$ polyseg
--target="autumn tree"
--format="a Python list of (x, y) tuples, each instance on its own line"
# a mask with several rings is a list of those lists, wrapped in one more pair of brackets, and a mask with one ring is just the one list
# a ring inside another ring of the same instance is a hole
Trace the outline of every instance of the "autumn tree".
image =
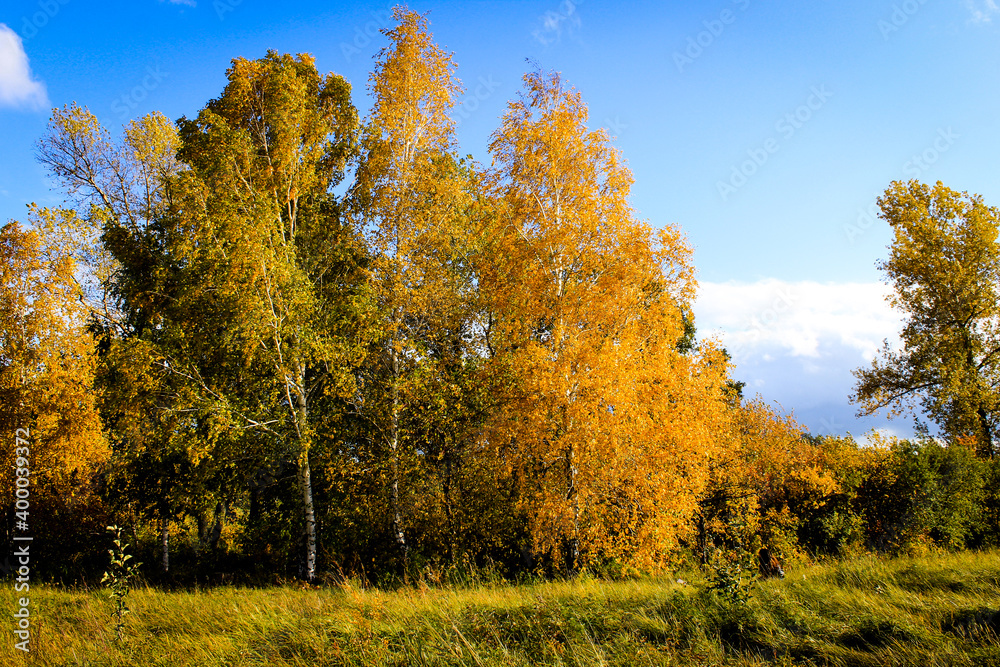
[[(166, 182), (182, 168), (176, 157), (179, 141), (175, 124), (156, 111), (127, 125), (120, 141), (115, 141), (90, 111), (74, 103), (52, 112), (47, 134), (37, 145), (38, 159), (70, 197), (69, 205), (57, 210), (58, 215), (50, 218), (50, 233), (72, 254), (84, 278), (81, 284), (91, 319), (104, 331), (119, 338), (143, 324), (134, 318), (141, 312), (140, 320), (148, 318), (153, 304), (147, 299), (142, 310), (125, 313), (118, 307), (126, 290), (134, 288), (120, 284), (125, 275), (142, 276), (148, 281), (153, 281), (158, 273), (151, 271), (149, 242), (116, 253), (111, 246), (116, 237), (128, 235), (133, 242), (139, 234), (145, 234), (165, 210), (168, 197)], [(137, 270), (135, 265), (143, 262), (145, 270)], [(144, 292), (148, 295), (156, 292), (147, 286)], [(123, 258), (128, 270), (121, 272)]]
[[(56, 128), (39, 153), (72, 193), (78, 193), (99, 225), (101, 242), (117, 262), (110, 281), (123, 325), (116, 372), (126, 380), (117, 404), (155, 412), (160, 451), (174, 444), (185, 447), (188, 465), (214, 460), (231, 470), (235, 462), (248, 478), (262, 465), (294, 465), (303, 512), (304, 576), (314, 578), (316, 565), (316, 526), (309, 452), (314, 439), (315, 403), (351, 390), (352, 368), (365, 347), (354, 339), (365, 300), (357, 272), (363, 251), (350, 229), (342, 222), (332, 189), (341, 178), (353, 147), (357, 122), (348, 84), (339, 76), (318, 74), (310, 56), (281, 56), (272, 52), (259, 61), (236, 59), (228, 72), (227, 88), (192, 120), (182, 119), (179, 129), (159, 116), (134, 123), (123, 147), (116, 149), (90, 114), (76, 109), (56, 116)], [(134, 435), (141, 420), (134, 409), (115, 416)]]
[[(98, 411), (98, 401), (94, 391), (96, 356), (93, 338), (87, 330), (86, 309), (81, 306), (81, 288), (77, 281), (76, 265), (68, 251), (45, 233), (57, 211), (33, 208), (33, 230), (11, 221), (0, 229), (0, 394), (4, 395), (0, 411), (0, 433), (3, 437), (4, 460), (9, 463), (0, 474), (3, 489), (8, 490), (3, 506), (12, 510), (15, 475), (29, 479), (30, 494), (25, 506), (18, 507), (17, 521), (24, 523), (23, 531), (51, 530), (55, 532), (41, 547), (45, 555), (54, 558), (48, 570), (54, 572), (60, 557), (64, 562), (73, 556), (53, 553), (51, 545), (63, 545), (92, 514), (100, 521), (99, 511), (94, 504), (94, 476), (109, 454)], [(15, 434), (25, 440), (26, 453), (15, 456)], [(61, 524), (52, 519), (61, 514)]]
[(74, 257), (79, 268), (82, 300), (90, 328), (99, 341), (98, 387), (104, 397), (102, 409), (114, 453), (114, 464), (106, 471), (104, 487), (119, 511), (128, 509), (160, 523), (163, 570), (169, 569), (169, 521), (191, 505), (192, 498), (212, 499), (211, 485), (192, 487), (178, 479), (179, 471), (193, 465), (203, 470), (212, 462), (210, 440), (196, 426), (200, 418), (192, 408), (193, 395), (186, 380), (172, 371), (180, 367), (163, 361), (184, 356), (169, 343), (178, 329), (163, 325), (176, 320), (177, 273), (167, 254), (166, 228), (161, 224), (170, 205), (169, 181), (184, 168), (175, 156), (181, 144), (174, 122), (155, 112), (127, 125), (120, 140), (115, 140), (90, 111), (75, 104), (53, 111), (46, 137), (38, 143), (38, 157), (71, 198), (68, 205), (47, 217), (49, 233)]
[(432, 436), (466, 418), (457, 414), (467, 393), (459, 387), (470, 372), (466, 362), (474, 334), (475, 283), (469, 259), (472, 245), (467, 211), (471, 197), (472, 166), (455, 157), (454, 123), (450, 115), (460, 88), (452, 58), (433, 42), (426, 18), (401, 6), (392, 10), (397, 26), (383, 31), (391, 42), (380, 54), (368, 86), (374, 103), (364, 126), (360, 160), (351, 194), (352, 216), (365, 227), (372, 256), (370, 274), (380, 318), (378, 336), (353, 410), (367, 426), (359, 438), (368, 442), (373, 462), (385, 470), (392, 537), (405, 562), (410, 545), (406, 536), (406, 506), (422, 500), (404, 489), (409, 472), (436, 454), (451, 465), (453, 448), (435, 447)]
[[(173, 324), (178, 336), (197, 339), (172, 371), (194, 384), (199, 399), (214, 403), (225, 426), (267, 434), (280, 458), (289, 457), (296, 469), (303, 514), (304, 578), (312, 580), (316, 573), (317, 537), (310, 454), (316, 435), (314, 425), (317, 403), (353, 391), (351, 369), (362, 358), (364, 343), (356, 338), (362, 329), (365, 298), (357, 271), (362, 252), (352, 231), (343, 224), (332, 189), (340, 180), (353, 148), (357, 121), (348, 83), (336, 74), (320, 75), (308, 54), (295, 57), (270, 52), (261, 60), (234, 59), (225, 90), (192, 120), (181, 119), (179, 157), (191, 168), (175, 178), (176, 199), (164, 218), (169, 226), (170, 257), (187, 277), (177, 298), (183, 309)], [(229, 361), (216, 366), (217, 348), (226, 351)]]
[(974, 435), (980, 456), (995, 456), (995, 431), (1000, 409), (1000, 253), (997, 236), (1000, 210), (986, 205), (980, 196), (955, 192), (939, 182), (933, 187), (913, 181), (908, 183), (894, 182), (878, 200), (882, 217), (894, 230), (889, 258), (879, 266), (895, 290), (889, 303), (904, 315), (901, 350), (895, 350), (887, 343), (869, 368), (856, 369), (857, 386), (851, 400), (859, 404), (861, 416), (889, 406), (894, 414), (919, 406), (948, 436)]
[(677, 348), (686, 331), (685, 316), (696, 289), (689, 249), (677, 227), (655, 230), (637, 219), (628, 199), (633, 178), (604, 130), (588, 130), (586, 109), (578, 92), (564, 88), (558, 74), (526, 74), (524, 95), (511, 103), (491, 141), (497, 244), (484, 279), (491, 309), (487, 341), (497, 361), (507, 359), (514, 370), (516, 402), (499, 414), (490, 437), (514, 470), (520, 484), (522, 509), (530, 519), (535, 550), (561, 556), (571, 571), (606, 557), (645, 568), (661, 565), (686, 528), (708, 478), (709, 463), (718, 445), (715, 434), (724, 410), (725, 358), (710, 348), (686, 355)]
[(778, 415), (759, 400), (743, 401), (732, 395), (725, 421), (717, 436), (725, 443), (711, 463), (709, 482), (700, 501), (697, 516), (697, 535), (693, 542), (698, 558), (702, 565), (710, 564), (715, 548), (723, 548), (734, 556), (754, 555), (763, 544), (758, 537), (767, 542), (767, 546), (784, 556), (779, 533), (794, 520), (788, 514), (784, 499), (778, 498), (787, 488), (791, 475), (806, 472), (795, 465), (801, 463), (802, 429), (789, 418)]

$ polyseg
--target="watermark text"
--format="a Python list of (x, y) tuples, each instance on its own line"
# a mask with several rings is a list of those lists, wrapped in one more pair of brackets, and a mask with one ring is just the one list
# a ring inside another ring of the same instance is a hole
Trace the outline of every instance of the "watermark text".
[[(29, 529), (30, 491), (30, 446), (28, 429), (20, 428), (16, 430), (15, 447), (15, 515), (14, 556), (17, 565), (14, 592), (27, 594), (30, 589), (30, 544), (33, 538), (27, 534)], [(26, 595), (17, 600), (16, 611), (13, 615), (15, 623), (14, 635), (19, 641), (14, 644), (15, 649), (28, 652), (30, 641), (30, 598)]]

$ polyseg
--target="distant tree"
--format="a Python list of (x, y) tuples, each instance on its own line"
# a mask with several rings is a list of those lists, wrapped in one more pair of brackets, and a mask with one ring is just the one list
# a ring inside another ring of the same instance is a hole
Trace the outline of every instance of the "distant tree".
[(1000, 410), (1000, 245), (998, 241), (999, 209), (985, 205), (981, 196), (955, 192), (938, 182), (934, 187), (912, 181), (894, 182), (878, 200), (882, 217), (891, 225), (894, 235), (889, 258), (879, 266), (895, 290), (890, 303), (905, 316), (901, 351), (894, 351), (886, 341), (880, 357), (870, 367), (856, 370), (857, 385), (851, 400), (861, 406), (860, 415), (869, 415), (886, 406), (895, 414), (918, 405), (949, 436), (975, 435), (979, 456), (995, 456), (995, 432)]
[(871, 453), (865, 475), (857, 489), (856, 510), (863, 518), (869, 546), (883, 551), (898, 551), (916, 548), (934, 542), (948, 548), (963, 548), (969, 540), (985, 538), (982, 511), (984, 473), (989, 463), (975, 457), (970, 448), (960, 445), (946, 446), (928, 438), (915, 441), (893, 441)]

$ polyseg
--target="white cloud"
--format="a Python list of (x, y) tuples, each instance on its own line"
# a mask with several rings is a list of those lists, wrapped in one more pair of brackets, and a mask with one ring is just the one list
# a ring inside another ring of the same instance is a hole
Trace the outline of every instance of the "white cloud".
[(901, 321), (885, 300), (890, 289), (880, 283), (858, 283), (824, 284), (809, 281), (793, 282), (766, 279), (753, 283), (701, 283), (694, 309), (700, 337), (717, 336), (739, 363), (741, 357), (767, 355), (775, 351), (795, 357), (820, 357), (822, 348), (832, 343), (857, 350), (859, 360), (871, 360), (885, 339), (895, 340)]
[(563, 0), (556, 10), (549, 10), (539, 18), (539, 25), (533, 30), (532, 34), (541, 44), (546, 45), (560, 41), (564, 31), (571, 36), (581, 25), (580, 16), (575, 7), (583, 0)]
[(794, 282), (766, 279), (751, 283), (701, 283), (694, 310), (699, 339), (716, 338), (732, 354), (734, 363), (733, 378), (747, 383), (746, 396), (759, 393), (766, 401), (794, 414), (795, 418), (814, 434), (866, 433), (874, 428), (891, 429), (894, 434), (910, 435), (906, 418), (889, 423), (885, 414), (856, 418), (857, 407), (848, 402), (856, 381), (850, 372), (871, 362), (886, 339), (896, 346), (901, 319), (885, 300), (890, 288), (880, 283), (840, 283)]
[(48, 107), (49, 103), (44, 83), (32, 79), (28, 58), (24, 50), (21, 38), (5, 24), (0, 23), (0, 107), (23, 107), (31, 109), (40, 109)]
[(994, 15), (1000, 13), (1000, 7), (995, 0), (966, 0), (966, 5), (972, 15), (972, 21), (976, 23), (990, 23)]
[[(188, 6), (192, 7), (196, 7), (196, 0), (168, 0), (170, 4), (175, 4)], [(159, 0), (162, 2), (164, 0)]]

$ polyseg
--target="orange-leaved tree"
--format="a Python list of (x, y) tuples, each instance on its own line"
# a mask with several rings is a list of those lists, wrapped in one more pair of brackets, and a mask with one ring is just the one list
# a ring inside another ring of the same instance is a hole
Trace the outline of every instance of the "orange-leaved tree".
[[(19, 530), (31, 532), (38, 529), (40, 516), (47, 529), (61, 531), (42, 546), (43, 550), (68, 538), (61, 532), (93, 512), (93, 475), (109, 455), (94, 391), (96, 356), (93, 338), (87, 330), (86, 311), (81, 304), (81, 288), (75, 277), (76, 264), (66, 251), (36, 229), (25, 229), (12, 221), (0, 229), (0, 393), (3, 397), (0, 416), (4, 460), (9, 463), (0, 474), (0, 481), (6, 491), (2, 507), (16, 507)], [(47, 220), (57, 212), (35, 209), (35, 226), (45, 229)], [(28, 480), (27, 492), (14, 497), (16, 476)], [(55, 514), (63, 515), (62, 525), (52, 519)]]
[(482, 282), (492, 308), (488, 342), (496, 360), (514, 369), (517, 379), (511, 408), (498, 415), (490, 436), (520, 481), (522, 510), (528, 514), (535, 551), (551, 554), (572, 570), (609, 558), (641, 569), (661, 566), (686, 530), (706, 482), (724, 410), (725, 356), (709, 347), (694, 355), (678, 351), (695, 287), (689, 249), (679, 229), (671, 226), (658, 231), (637, 219), (628, 199), (633, 178), (605, 131), (587, 129), (587, 111), (578, 92), (564, 89), (558, 74), (526, 74), (524, 94), (509, 107), (491, 141), (497, 241)]
[(710, 484), (702, 500), (698, 516), (698, 536), (695, 543), (699, 558), (704, 565), (711, 560), (714, 548), (726, 548), (734, 559), (754, 554), (764, 545), (783, 559), (797, 557), (796, 531), (803, 516), (815, 514), (839, 492), (840, 488), (821, 449), (805, 436), (804, 429), (790, 417), (779, 413), (758, 399), (733, 402), (728, 413), (725, 430), (720, 433), (726, 444), (713, 463)]

